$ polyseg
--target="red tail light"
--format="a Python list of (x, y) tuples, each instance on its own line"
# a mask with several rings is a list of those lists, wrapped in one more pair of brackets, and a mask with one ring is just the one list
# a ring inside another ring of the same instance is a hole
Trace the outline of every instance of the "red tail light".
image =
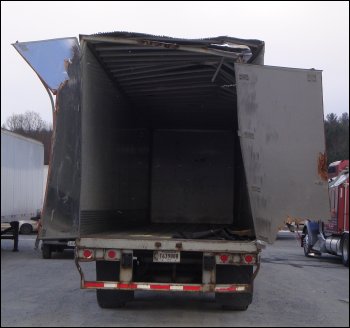
[(244, 259), (245, 263), (249, 264), (254, 262), (255, 260), (255, 259), (253, 255), (247, 254), (249, 255), (244, 255)]
[(225, 254), (224, 254), (220, 256), (220, 260), (224, 263), (226, 263), (228, 260), (229, 256)]
[(89, 249), (85, 249), (84, 251), (83, 249), (83, 257), (86, 259), (91, 259), (93, 256), (93, 251)]
[(103, 252), (104, 252), (104, 256), (103, 256), (105, 260), (110, 261), (119, 261), (121, 257), (121, 255), (120, 250), (114, 249), (104, 249)]
[(107, 254), (108, 258), (113, 259), (115, 259), (117, 255), (116, 251), (112, 250), (108, 250), (110, 251), (107, 251)]

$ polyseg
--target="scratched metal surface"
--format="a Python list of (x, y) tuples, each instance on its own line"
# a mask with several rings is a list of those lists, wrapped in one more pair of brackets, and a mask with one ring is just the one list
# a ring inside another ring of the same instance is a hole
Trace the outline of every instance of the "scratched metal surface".
[(325, 153), (325, 143), (323, 122), (322, 82), (321, 71), (236, 64), (239, 130), (246, 175), (257, 237), (270, 242), (274, 241), (278, 226), (288, 217), (316, 219), (328, 219), (329, 213), (328, 182), (323, 179), (318, 169), (320, 154)]

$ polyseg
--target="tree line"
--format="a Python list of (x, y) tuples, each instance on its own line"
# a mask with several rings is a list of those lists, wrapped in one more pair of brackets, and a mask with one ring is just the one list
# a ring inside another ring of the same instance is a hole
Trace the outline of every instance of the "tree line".
[[(52, 125), (42, 120), (39, 114), (33, 111), (31, 112), (27, 112), (23, 114), (12, 114), (1, 127), (19, 134), (41, 141), (44, 145), (44, 162), (48, 165), (51, 151)], [(324, 122), (325, 128), (326, 148), (328, 160), (328, 164), (338, 160), (349, 159), (349, 116), (346, 112), (339, 116), (339, 117), (334, 113), (327, 114), (326, 118)]]
[(325, 125), (326, 151), (327, 151), (328, 163), (332, 163), (332, 162), (345, 159), (349, 159), (349, 116), (346, 112), (338, 117), (335, 113), (331, 113), (327, 115), (324, 123)]

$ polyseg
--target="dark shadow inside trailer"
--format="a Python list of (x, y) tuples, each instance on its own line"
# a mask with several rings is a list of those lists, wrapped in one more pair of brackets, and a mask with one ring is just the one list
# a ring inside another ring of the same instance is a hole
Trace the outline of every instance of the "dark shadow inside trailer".
[(238, 128), (233, 63), (225, 65), (218, 72), (219, 57), (167, 49), (159, 54), (159, 61), (147, 62), (151, 55), (156, 56), (154, 48), (134, 47), (129, 51), (127, 47), (103, 42), (84, 42), (82, 48), (82, 166), (80, 212), (80, 236), (98, 232), (120, 232), (131, 226), (145, 227), (145, 231), (152, 231), (152, 225), (170, 227), (175, 231), (186, 224), (198, 230), (228, 225), (236, 229), (254, 229), (253, 225), (239, 140), (237, 133)]

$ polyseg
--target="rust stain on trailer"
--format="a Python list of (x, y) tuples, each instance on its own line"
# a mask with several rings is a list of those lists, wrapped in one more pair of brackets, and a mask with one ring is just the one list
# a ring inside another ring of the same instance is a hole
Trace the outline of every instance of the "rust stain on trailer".
[(321, 153), (320, 151), (318, 159), (318, 174), (321, 178), (324, 181), (328, 181), (327, 164), (327, 157), (326, 153)]
[(150, 40), (140, 40), (139, 42), (143, 45), (148, 46), (163, 47), (169, 49), (175, 49), (180, 48), (178, 47), (180, 46), (175, 43), (169, 43), (156, 41)]

